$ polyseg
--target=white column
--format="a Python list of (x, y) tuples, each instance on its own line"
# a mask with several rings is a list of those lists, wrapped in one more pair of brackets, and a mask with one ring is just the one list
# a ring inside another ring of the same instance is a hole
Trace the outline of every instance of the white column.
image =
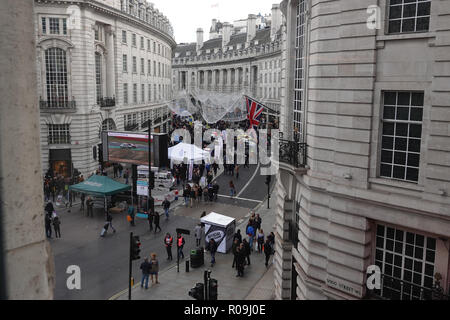
[(55, 279), (53, 256), (44, 232), (44, 224), (43, 177), (41, 163), (41, 152), (39, 111), (36, 66), (35, 20), (34, 1), (3, 0), (0, 12), (0, 47), (2, 51), (0, 58), (0, 100), (0, 227), (4, 231), (0, 251), (3, 256), (0, 260), (5, 269), (5, 279), (0, 279), (0, 285), (6, 292), (6, 299), (15, 300), (30, 300), (53, 299)]
[(108, 97), (116, 96), (115, 91), (115, 62), (114, 39), (114, 33), (111, 29), (111, 26), (105, 30), (106, 38), (107, 53), (106, 62), (106, 88), (107, 88), (106, 92)]

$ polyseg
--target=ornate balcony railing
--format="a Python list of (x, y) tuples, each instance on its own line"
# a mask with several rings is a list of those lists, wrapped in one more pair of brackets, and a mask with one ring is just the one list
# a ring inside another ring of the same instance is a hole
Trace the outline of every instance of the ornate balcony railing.
[(64, 110), (75, 110), (76, 108), (76, 102), (73, 98), (73, 100), (68, 100), (65, 98), (57, 98), (55, 99), (49, 100), (47, 101), (40, 99), (39, 104), (41, 109)]
[(368, 290), (367, 293), (367, 298), (372, 299), (395, 300), (450, 300), (450, 295), (445, 294), (437, 278), (435, 283), (431, 288), (422, 286), (403, 280), (389, 276), (385, 274), (381, 274), (381, 282), (380, 289)]
[(114, 107), (116, 104), (115, 97), (102, 97), (104, 98), (99, 98), (98, 101), (97, 101), (101, 108), (107, 108)]
[(279, 150), (279, 154), (280, 162), (286, 163), (293, 166), (297, 168), (301, 168), (305, 167), (306, 163), (306, 153), (307, 147), (306, 143), (303, 143), (282, 139), (279, 140), (280, 145)]

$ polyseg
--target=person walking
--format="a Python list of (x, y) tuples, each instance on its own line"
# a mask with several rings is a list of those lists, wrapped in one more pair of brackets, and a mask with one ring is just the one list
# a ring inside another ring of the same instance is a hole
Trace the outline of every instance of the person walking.
[(264, 249), (265, 259), (265, 266), (268, 267), (268, 262), (270, 258), (270, 255), (273, 254), (273, 248), (270, 242), (270, 239), (266, 239), (265, 243), (264, 241), (263, 251)]
[(91, 197), (89, 196), (86, 202), (87, 208), (87, 216), (93, 217), (93, 201)]
[(169, 234), (171, 233), (166, 233), (165, 240), (164, 238), (164, 243), (166, 248), (167, 254), (167, 260), (172, 260), (172, 253), (173, 237)]
[(201, 243), (202, 233), (202, 227), (200, 222), (195, 228), (194, 231), (196, 242), (196, 246), (199, 247)]
[(171, 203), (170, 202), (167, 197), (166, 197), (162, 204), (165, 214), (166, 218), (167, 221), (169, 218), (169, 212)]
[(245, 256), (245, 250), (244, 245), (242, 242), (239, 247), (237, 247), (236, 261), (237, 277), (243, 277), (244, 275)]
[(190, 186), (188, 185), (186, 185), (183, 190), (183, 196), (186, 208), (187, 207), (188, 207), (189, 202), (190, 190)]
[(190, 206), (192, 209), (194, 202), (195, 204), (196, 194), (196, 190), (195, 192), (196, 187), (195, 186), (191, 188), (190, 193)]
[(177, 247), (178, 257), (180, 257), (184, 258), (183, 247), (185, 243), (184, 237), (180, 234), (178, 234), (177, 237)]
[(83, 211), (84, 213), (85, 203), (85, 194), (83, 193), (82, 192), (80, 198), (81, 202), (80, 207), (80, 211)]
[(160, 222), (160, 216), (158, 212), (154, 211), (153, 215), (154, 215), (155, 232), (156, 234), (157, 230), (158, 228), (160, 232), (161, 230), (161, 228), (159, 224)]
[(144, 287), (144, 281), (145, 283), (145, 289), (148, 289), (148, 283), (150, 272), (150, 264), (148, 260), (148, 258), (145, 258), (143, 263), (141, 263), (140, 268), (142, 271), (141, 288)]
[(250, 220), (246, 228), (246, 233), (248, 237), (249, 248), (253, 251), (253, 242), (255, 235), (255, 230)]
[(45, 215), (45, 229), (47, 238), (51, 239), (52, 233), (52, 228), (51, 226), (52, 222), (51, 213), (48, 213), (48, 211)]
[(251, 253), (250, 246), (246, 239), (243, 239), (242, 244), (243, 244), (244, 252), (244, 256), (245, 256), (247, 260), (247, 264), (250, 265), (250, 255)]
[(131, 226), (135, 226), (135, 207), (128, 202), (127, 218), (130, 223)]
[(55, 210), (52, 202), (50, 200), (46, 205), (45, 209), (46, 213), (50, 215), (51, 216)]
[(209, 241), (208, 246), (208, 250), (210, 251), (211, 257), (211, 267), (213, 267), (215, 263), (215, 256), (217, 249), (217, 245), (214, 239), (212, 237)]
[(128, 184), (129, 180), (129, 169), (127, 168), (124, 174), (125, 184), (129, 185)]
[(233, 198), (236, 194), (236, 190), (233, 182), (232, 179), (229, 183), (230, 193), (231, 198)]
[(61, 238), (60, 227), (61, 222), (60, 221), (58, 216), (55, 216), (53, 219), (53, 225), (55, 233), (55, 237), (57, 238)]
[(111, 214), (108, 211), (107, 213), (107, 221), (109, 225), (113, 231), (113, 233), (116, 233), (116, 229), (113, 227), (112, 222), (113, 218)]
[[(152, 253), (151, 255), (150, 266), (150, 278), (152, 282), (152, 283), (159, 284), (158, 280), (159, 264), (158, 260), (156, 258), (156, 253)], [(155, 276), (155, 282), (153, 282), (153, 276)]]
[(236, 165), (235, 170), (236, 179), (238, 180), (239, 178), (239, 170), (240, 166), (238, 165)]
[(239, 239), (234, 239), (232, 246), (232, 250), (231, 250), (233, 255), (233, 259), (232, 268), (235, 268), (236, 264), (237, 255), (238, 251), (237, 250), (240, 244), (238, 240)]
[(147, 215), (147, 217), (149, 225), (149, 230), (152, 231), (153, 229), (153, 220), (154, 214), (153, 216), (153, 211), (149, 211)]
[(242, 237), (240, 229), (238, 229), (236, 233), (235, 233), (233, 237), (233, 241), (237, 239), (238, 240), (238, 244), (240, 244), (242, 241)]
[(217, 201), (218, 197), (219, 187), (218, 183), (215, 181), (214, 180), (213, 187), (213, 195), (214, 201)]
[(258, 252), (259, 253), (263, 252), (262, 251), (265, 239), (264, 240), (265, 235), (264, 234), (263, 229), (259, 229), (257, 235)]
[(123, 167), (119, 162), (118, 167), (119, 177), (121, 178), (122, 177)]

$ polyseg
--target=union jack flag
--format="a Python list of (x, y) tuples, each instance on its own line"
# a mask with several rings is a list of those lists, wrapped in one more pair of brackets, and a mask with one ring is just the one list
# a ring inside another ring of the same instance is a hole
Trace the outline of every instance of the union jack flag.
[(247, 115), (247, 119), (248, 119), (250, 123), (250, 127), (253, 128), (257, 127), (260, 123), (259, 119), (264, 109), (264, 106), (252, 99), (248, 97), (246, 97)]

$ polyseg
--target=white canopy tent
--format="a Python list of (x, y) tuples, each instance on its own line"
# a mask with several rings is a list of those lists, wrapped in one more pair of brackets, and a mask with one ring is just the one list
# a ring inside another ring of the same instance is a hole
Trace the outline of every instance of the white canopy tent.
[(210, 153), (194, 145), (181, 142), (175, 146), (168, 149), (168, 158), (172, 161), (182, 162), (186, 160), (190, 162), (195, 161), (200, 161), (204, 160), (206, 162), (210, 161)]

